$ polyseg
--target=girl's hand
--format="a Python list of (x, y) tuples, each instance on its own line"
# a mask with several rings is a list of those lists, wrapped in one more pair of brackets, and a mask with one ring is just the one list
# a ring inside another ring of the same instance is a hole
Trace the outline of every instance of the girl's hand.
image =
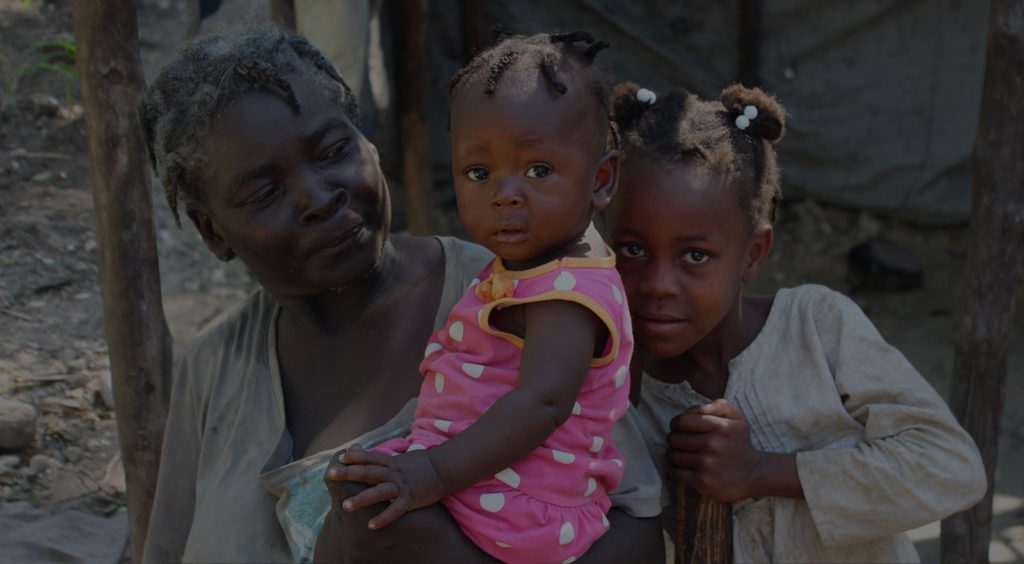
[(755, 480), (766, 455), (752, 447), (748, 422), (735, 406), (723, 399), (719, 399), (710, 404), (692, 408), (672, 419), (667, 440), (669, 448), (668, 458), (670, 467), (668, 472), (671, 478), (697, 490), (702, 494), (722, 502), (728, 503), (754, 496)]
[(368, 521), (369, 528), (378, 529), (387, 525), (408, 512), (435, 503), (448, 492), (435, 471), (427, 451), (415, 451), (394, 456), (374, 451), (366, 451), (359, 445), (355, 445), (338, 457), (339, 464), (330, 466), (326, 474), (327, 480), (363, 482), (373, 486), (345, 500), (340, 505), (345, 512), (352, 512), (368, 506), (390, 500), (389, 507)]

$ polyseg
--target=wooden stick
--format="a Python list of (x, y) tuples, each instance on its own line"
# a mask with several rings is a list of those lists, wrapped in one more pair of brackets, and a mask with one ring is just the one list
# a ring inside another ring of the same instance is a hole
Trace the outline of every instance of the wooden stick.
[(140, 563), (155, 487), (170, 388), (171, 340), (162, 309), (149, 169), (136, 108), (144, 86), (138, 43), (137, 9), (133, 0), (76, 0), (73, 9), (77, 56), (91, 168), (106, 340), (108, 345), (119, 436), (126, 478), (132, 560)]
[(401, 137), (401, 152), (406, 212), (409, 232), (415, 235), (427, 235), (435, 232), (433, 202), (433, 174), (430, 152), (429, 131), (426, 118), (425, 103), (425, 14), (427, 7), (427, 0), (402, 0), (396, 4), (398, 11), (399, 32), (396, 36), (399, 65), (397, 77), (397, 104), (399, 113)]
[(731, 563), (733, 559), (732, 546), (732, 517), (731, 504), (719, 502), (702, 495), (695, 490), (679, 484), (676, 491), (676, 529), (675, 533), (676, 564), (712, 564)]
[(991, 533), (992, 503), (1001, 415), (1003, 411), (1010, 331), (1013, 321), (1024, 235), (1024, 90), (1020, 84), (1020, 74), (1024, 66), (1024, 0), (993, 0), (991, 6), (986, 69), (979, 124), (972, 165), (973, 171), (971, 231), (966, 270), (966, 297), (954, 346), (954, 361), (950, 403), (953, 412), (977, 443), (986, 467), (988, 489), (985, 496), (975, 507), (944, 520), (941, 529), (941, 558), (943, 562), (987, 562)]

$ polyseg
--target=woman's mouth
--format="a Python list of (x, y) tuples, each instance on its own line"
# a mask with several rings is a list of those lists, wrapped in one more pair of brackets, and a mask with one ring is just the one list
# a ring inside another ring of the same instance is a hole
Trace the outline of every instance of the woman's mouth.
[(310, 256), (336, 253), (346, 251), (357, 243), (361, 239), (365, 229), (365, 223), (359, 223), (345, 231), (336, 237), (328, 240), (321, 246), (316, 247), (310, 254)]

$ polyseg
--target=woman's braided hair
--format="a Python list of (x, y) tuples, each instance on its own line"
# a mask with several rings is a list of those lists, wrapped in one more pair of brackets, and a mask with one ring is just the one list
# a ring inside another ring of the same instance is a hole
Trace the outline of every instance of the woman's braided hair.
[[(723, 180), (740, 188), (740, 206), (749, 213), (753, 226), (770, 225), (776, 220), (782, 196), (780, 176), (774, 144), (781, 140), (785, 132), (785, 111), (775, 98), (756, 88), (750, 89), (736, 83), (723, 90), (719, 101), (703, 101), (680, 87), (659, 95), (653, 105), (637, 99), (638, 85), (631, 83), (616, 85), (612, 97), (613, 117), (622, 138), (622, 148), (625, 158), (647, 156), (674, 163), (705, 167), (723, 175)], [(757, 114), (742, 131), (735, 122), (748, 106), (756, 108)]]
[(482, 83), (484, 94), (493, 95), (507, 73), (505, 80), (525, 80), (527, 75), (517, 75), (514, 79), (507, 71), (517, 66), (532, 64), (558, 97), (568, 93), (571, 83), (577, 83), (583, 86), (585, 92), (593, 98), (601, 112), (599, 123), (601, 130), (610, 136), (609, 146), (618, 147), (618, 137), (611, 124), (609, 99), (611, 83), (608, 75), (593, 62), (599, 52), (611, 45), (607, 42), (595, 39), (590, 32), (584, 31), (551, 34), (543, 33), (530, 36), (511, 35), (500, 29), (495, 31), (495, 44), (477, 55), (454, 75), (449, 83), (449, 97), (453, 99), (460, 89), (471, 83)]
[(353, 124), (358, 125), (358, 109), (356, 97), (328, 60), (304, 38), (273, 27), (250, 27), (196, 39), (182, 46), (177, 53), (162, 69), (147, 91), (140, 105), (140, 118), (151, 163), (160, 179), (168, 203), (179, 226), (178, 200), (202, 206), (206, 204), (203, 180), (206, 176), (206, 141), (215, 120), (226, 105), (242, 94), (270, 88), (280, 90), (295, 113), (302, 111), (291, 85), (285, 77), (293, 74), (320, 87), (328, 97), (335, 99)]

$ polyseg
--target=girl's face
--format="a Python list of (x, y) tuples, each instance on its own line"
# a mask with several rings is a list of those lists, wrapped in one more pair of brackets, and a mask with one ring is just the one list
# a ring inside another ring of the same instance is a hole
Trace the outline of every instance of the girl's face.
[(205, 184), (207, 207), (189, 206), (188, 213), (211, 250), (223, 259), (237, 254), (266, 289), (276, 295), (314, 295), (345, 286), (368, 273), (377, 265), (389, 229), (390, 213), (388, 194), (375, 149), (349, 120), (338, 102), (310, 81), (293, 75), (287, 76), (302, 110), (297, 115), (278, 91), (257, 91), (235, 98), (214, 124), (207, 144), (208, 170)]
[(742, 283), (752, 278), (767, 256), (771, 243), (771, 227), (752, 232), (748, 215), (741, 209), (736, 188), (722, 183), (719, 174), (640, 157), (623, 162), (620, 192), (606, 216), (610, 241), (617, 254), (617, 263), (627, 294), (637, 342), (647, 353), (659, 358), (671, 358), (683, 354), (715, 330), (738, 303)]
[(506, 74), (504, 83), (491, 95), (484, 94), (481, 87), (466, 85), (456, 94), (451, 112), (452, 164), (459, 214), (469, 233), (481, 244), (507, 261), (508, 268), (519, 269), (532, 267), (562, 255), (568, 247), (577, 242), (590, 223), (594, 210), (604, 209), (617, 184), (618, 152), (605, 150), (605, 139), (595, 139), (591, 105), (572, 92), (559, 99), (553, 98), (544, 79), (538, 76), (532, 88), (521, 88)]

